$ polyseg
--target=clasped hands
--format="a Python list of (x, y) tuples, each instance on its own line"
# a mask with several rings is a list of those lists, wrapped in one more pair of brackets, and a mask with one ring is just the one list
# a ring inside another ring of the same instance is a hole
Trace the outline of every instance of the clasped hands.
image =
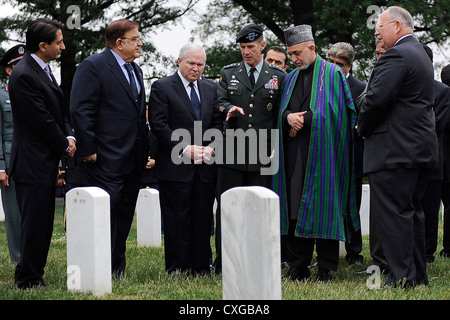
[(301, 111), (303, 112), (290, 113), (287, 117), (288, 124), (291, 126), (289, 133), (290, 138), (291, 137), (295, 137), (297, 135), (298, 131), (302, 129), (304, 125), (304, 118), (303, 116), (308, 112), (306, 111)]
[(188, 157), (194, 161), (194, 164), (200, 164), (207, 161), (211, 160), (211, 159), (214, 155), (214, 149), (208, 146), (189, 145), (184, 152), (184, 156)]
[(75, 140), (71, 138), (68, 138), (69, 145), (67, 150), (65, 151), (64, 155), (67, 157), (73, 157), (76, 150), (76, 147)]

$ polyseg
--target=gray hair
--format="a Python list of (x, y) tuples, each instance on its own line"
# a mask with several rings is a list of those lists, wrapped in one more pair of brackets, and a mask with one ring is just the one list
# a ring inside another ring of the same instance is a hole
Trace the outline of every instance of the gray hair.
[(337, 58), (342, 59), (348, 64), (352, 64), (355, 57), (355, 51), (353, 47), (353, 46), (348, 43), (344, 42), (339, 42), (334, 44), (333, 44), (328, 51), (328, 56), (336, 57)]
[(205, 57), (205, 62), (206, 60), (206, 53), (202, 46), (192, 43), (187, 43), (180, 49), (179, 56), (182, 60), (186, 58), (188, 53), (191, 52), (196, 52), (201, 51), (203, 52)]
[(401, 7), (397, 6), (390, 6), (392, 7), (388, 7), (387, 11), (389, 11), (389, 15), (391, 19), (395, 19), (401, 21), (401, 22), (404, 26), (413, 28), (414, 24), (413, 19), (410, 13), (405, 9)]

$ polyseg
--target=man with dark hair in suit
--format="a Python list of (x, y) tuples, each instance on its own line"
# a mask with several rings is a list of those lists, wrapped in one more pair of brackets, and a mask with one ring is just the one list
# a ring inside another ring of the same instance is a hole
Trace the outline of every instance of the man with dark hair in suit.
[(437, 161), (438, 149), (433, 110), (433, 67), (421, 44), (413, 37), (413, 21), (409, 12), (400, 7), (390, 7), (379, 16), (375, 33), (386, 50), (377, 62), (368, 85), (368, 89), (360, 110), (358, 124), (358, 133), (365, 138), (364, 147), (364, 172), (368, 174), (370, 187), (370, 211), (374, 216), (378, 235), (391, 273), (386, 281), (386, 286), (395, 286), (406, 287), (428, 283), (425, 255), (425, 235), (424, 214), (421, 204), (421, 200), (427, 186), (431, 170)]
[[(196, 276), (210, 275), (210, 262), (211, 252), (210, 241), (217, 172), (217, 166), (209, 161), (214, 159), (214, 142), (208, 141), (203, 135), (207, 129), (217, 129), (216, 138), (220, 137), (223, 124), (218, 107), (218, 97), (216, 87), (209, 81), (201, 79), (206, 60), (206, 54), (202, 47), (189, 43), (181, 48), (178, 60), (179, 68), (176, 73), (153, 83), (149, 103), (149, 114), (151, 130), (158, 141), (156, 157), (156, 175), (159, 184), (161, 209), (164, 226), (165, 250), (165, 269), (170, 274), (177, 272), (191, 272)], [(184, 132), (190, 133), (188, 137), (180, 134)]]
[[(440, 256), (446, 257), (450, 257), (450, 132), (448, 126), (444, 132), (443, 140), (444, 170), (443, 186), (442, 195), (442, 200), (444, 207), (443, 232), (443, 248), (440, 252)], [(450, 64), (443, 67), (441, 71), (441, 79), (442, 83), (450, 87)]]
[(287, 68), (288, 58), (287, 52), (283, 47), (279, 46), (271, 46), (267, 51), (265, 55), (265, 61), (270, 64), (277, 66), (282, 69), (286, 71)]
[[(366, 87), (366, 83), (361, 81), (353, 76), (351, 72), (355, 55), (354, 48), (349, 43), (339, 42), (332, 45), (328, 51), (328, 61), (338, 65), (344, 72), (351, 91), (352, 98), (354, 102), (359, 97)], [(360, 137), (355, 128), (354, 133), (354, 141), (355, 145), (354, 149), (355, 157), (355, 184), (357, 211), (359, 217), (362, 194), (363, 162), (364, 140)], [(362, 264), (363, 260), (363, 256), (360, 254), (362, 250), (362, 240), (361, 227), (357, 231), (353, 230), (349, 230), (351, 234), (350, 241), (345, 242), (346, 255), (345, 258), (350, 265), (357, 264)], [(359, 110), (356, 108), (357, 115)]]
[(63, 105), (63, 94), (49, 68), (49, 62), (58, 58), (65, 47), (63, 40), (61, 23), (46, 19), (37, 19), (31, 23), (26, 32), (26, 43), (27, 53), (15, 67), (9, 81), (9, 86), (14, 128), (11, 156), (10, 176), (14, 178), (16, 185), (16, 195), (21, 216), (21, 241), (20, 261), (16, 268), (15, 277), (15, 282), (18, 288), (24, 289), (38, 286), (45, 287), (43, 276), (52, 234), (55, 208), (55, 195), (59, 161), (62, 155), (73, 157), (76, 148), (72, 130), (67, 120)]
[[(434, 254), (437, 248), (438, 238), (438, 234), (439, 214), (443, 187), (444, 169), (444, 147), (443, 142), (444, 132), (449, 130), (450, 88), (441, 82), (433, 80), (433, 108), (435, 115), (436, 132), (439, 146), (438, 160), (430, 175), (430, 180), (421, 202), (425, 216), (425, 230), (426, 260), (428, 264), (434, 262)], [(429, 57), (431, 62), (433, 62), (433, 52), (429, 46), (425, 45), (423, 46)]]
[(76, 72), (71, 93), (70, 106), (73, 124), (77, 137), (79, 147), (77, 156), (84, 161), (83, 171), (90, 186), (98, 186), (110, 195), (111, 225), (111, 254), (112, 274), (118, 278), (124, 275), (126, 264), (126, 242), (132, 223), (142, 175), (147, 162), (149, 145), (147, 136), (148, 128), (146, 124), (146, 102), (142, 70), (133, 60), (139, 57), (142, 44), (137, 22), (121, 19), (112, 22), (105, 31), (106, 49), (102, 52), (89, 57), (80, 64)]

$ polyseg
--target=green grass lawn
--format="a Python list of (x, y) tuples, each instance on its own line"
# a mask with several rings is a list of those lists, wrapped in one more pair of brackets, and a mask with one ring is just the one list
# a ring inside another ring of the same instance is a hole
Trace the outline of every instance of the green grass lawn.
[[(68, 292), (66, 282), (66, 241), (62, 215), (62, 206), (57, 206), (54, 231), (44, 278), (47, 285), (47, 289), (18, 290), (14, 284), (14, 267), (9, 261), (4, 222), (0, 222), (0, 300), (222, 300), (222, 276), (217, 276), (198, 278), (179, 276), (168, 276), (164, 268), (164, 253), (163, 248), (137, 247), (135, 220), (128, 239), (127, 250), (127, 263), (126, 276), (121, 279), (113, 279), (112, 286), (112, 293), (102, 297), (96, 297), (90, 294)], [(341, 257), (339, 268), (333, 275), (332, 283), (301, 282), (293, 281), (283, 278), (282, 283), (282, 300), (450, 300), (450, 259), (439, 257), (437, 253), (436, 261), (428, 266), (429, 286), (419, 286), (413, 289), (384, 289), (374, 290), (368, 289), (366, 282), (367, 277), (355, 275), (355, 271), (367, 266), (370, 262), (368, 237), (364, 237), (363, 250), (365, 261), (363, 266), (355, 267), (348, 266), (343, 257)], [(442, 249), (442, 221), (440, 221), (440, 234), (438, 246), (438, 251)], [(214, 250), (214, 238), (210, 240)], [(384, 277), (381, 278), (381, 287), (384, 283)], [(313, 280), (316, 274), (313, 270)]]

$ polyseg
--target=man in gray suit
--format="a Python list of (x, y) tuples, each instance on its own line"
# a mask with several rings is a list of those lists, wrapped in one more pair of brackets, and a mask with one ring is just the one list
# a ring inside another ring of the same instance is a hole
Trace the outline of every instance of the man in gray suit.
[[(10, 158), (13, 130), (12, 112), (8, 86), (0, 88), (0, 175), (2, 203), (5, 215), (5, 226), (7, 237), (8, 246), (11, 262), (17, 264), (20, 260), (20, 215), (16, 197), (15, 186), (14, 180), (8, 176), (8, 172), (10, 165)], [(4, 69), (8, 76), (10, 76), (14, 67), (21, 59), (25, 53), (25, 45), (19, 44), (9, 49), (5, 54), (0, 61), (0, 66)]]
[(433, 84), (434, 74), (431, 62), (423, 48), (413, 35), (413, 21), (409, 12), (399, 7), (389, 7), (378, 19), (375, 34), (381, 42), (386, 51), (379, 59), (373, 71), (373, 75), (369, 82), (367, 93), (360, 109), (358, 124), (358, 133), (365, 138), (364, 171), (368, 174), (371, 192), (370, 210), (374, 217), (379, 238), (391, 273), (386, 282), (387, 286), (397, 286), (406, 287), (428, 283), (426, 271), (424, 214), (420, 202), (428, 183), (430, 173), (436, 161), (438, 149), (433, 110)]

